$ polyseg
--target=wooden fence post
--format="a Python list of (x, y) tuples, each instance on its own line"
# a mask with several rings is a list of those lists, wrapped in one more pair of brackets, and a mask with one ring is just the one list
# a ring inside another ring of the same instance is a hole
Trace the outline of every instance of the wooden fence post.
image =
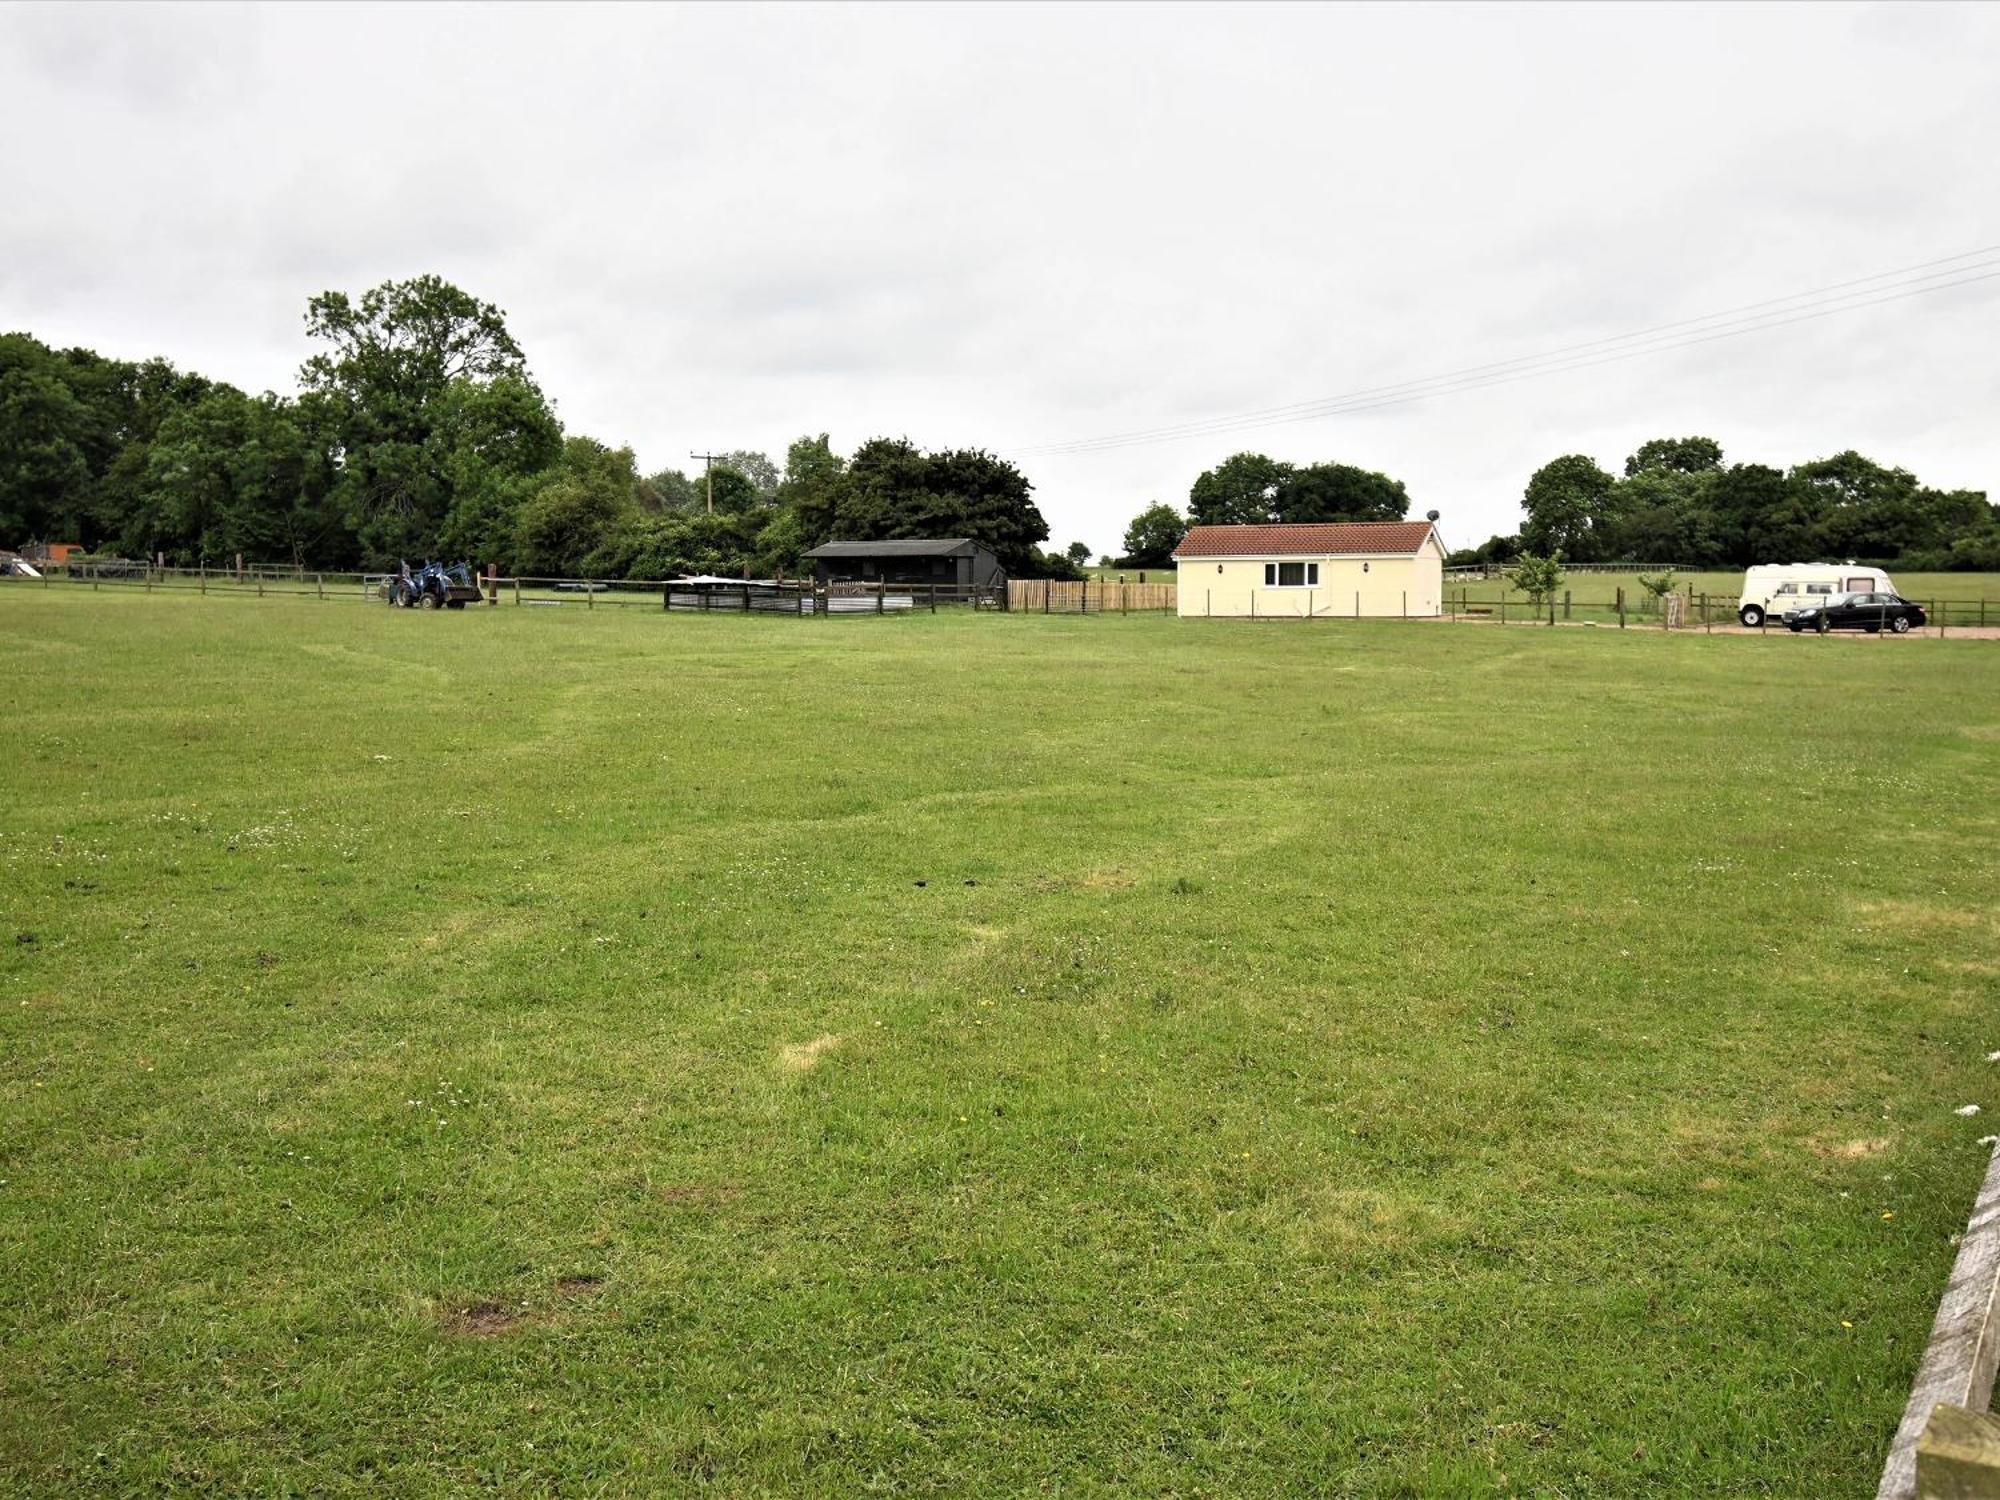
[(1566, 622), (1572, 618), (1572, 591), (1565, 589), (1563, 599), (1563, 618)]
[(1407, 590), (1402, 591), (1402, 602), (1401, 606), (1402, 618), (1408, 619), (1407, 598)]
[(518, 607), (522, 604), (521, 587), (521, 583), (518, 576), (512, 580), (513, 584), (513, 589), (514, 603)]
[(1355, 603), (1354, 616), (1357, 620), (1361, 617), (1360, 598), (1358, 589), (1355, 593)]
[(591, 580), (585, 579), (584, 584), (584, 591), (586, 595), (586, 602), (587, 610), (594, 610), (594, 590), (591, 586)]
[(1616, 606), (1620, 630), (1624, 629), (1626, 625), (1626, 615), (1625, 592), (1622, 586), (1616, 588)]

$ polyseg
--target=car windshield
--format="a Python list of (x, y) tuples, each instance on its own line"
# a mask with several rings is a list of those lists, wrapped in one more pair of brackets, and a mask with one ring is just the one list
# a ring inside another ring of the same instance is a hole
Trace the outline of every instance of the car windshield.
[(1827, 602), (1827, 607), (1834, 607), (1851, 606), (1866, 602), (1870, 596), (1860, 593), (1843, 593), (1831, 597)]

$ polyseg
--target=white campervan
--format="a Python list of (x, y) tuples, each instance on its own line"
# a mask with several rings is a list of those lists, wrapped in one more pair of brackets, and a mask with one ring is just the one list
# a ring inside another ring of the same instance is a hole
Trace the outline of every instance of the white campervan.
[(1853, 592), (1895, 592), (1888, 575), (1880, 569), (1852, 564), (1821, 563), (1809, 564), (1760, 565), (1747, 568), (1738, 613), (1743, 625), (1753, 628), (1761, 626), (1769, 613), (1782, 616), (1786, 610), (1823, 602), (1832, 595)]

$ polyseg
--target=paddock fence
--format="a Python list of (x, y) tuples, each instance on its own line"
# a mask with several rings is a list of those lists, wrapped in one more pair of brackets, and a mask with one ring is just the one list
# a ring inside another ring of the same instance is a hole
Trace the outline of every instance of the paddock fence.
[[(810, 580), (733, 580), (714, 578), (655, 580), (569, 578), (502, 575), (491, 569), (474, 576), (485, 605), (545, 608), (643, 608), (657, 611), (812, 616), (931, 613), (952, 609), (1007, 610), (1007, 593), (998, 587), (937, 584), (817, 584)], [(175, 568), (136, 563), (73, 563), (38, 565), (39, 578), (0, 577), (0, 586), (136, 592), (173, 591), (225, 597), (289, 597), (385, 603), (385, 585), (397, 575), (378, 572), (342, 572), (269, 565)]]
[[(1740, 596), (1682, 590), (1659, 597), (1644, 589), (1613, 588), (1607, 596), (1601, 589), (1563, 589), (1541, 600), (1510, 589), (1478, 590), (1447, 584), (1443, 612), (1451, 620), (1512, 624), (1591, 623), (1625, 628), (1690, 629), (1740, 628), (1737, 610)], [(1920, 598), (1911, 601), (1923, 607), (1934, 630), (2000, 625), (2000, 600), (1976, 599)], [(1768, 617), (1759, 629), (1785, 631), (1782, 619)]]

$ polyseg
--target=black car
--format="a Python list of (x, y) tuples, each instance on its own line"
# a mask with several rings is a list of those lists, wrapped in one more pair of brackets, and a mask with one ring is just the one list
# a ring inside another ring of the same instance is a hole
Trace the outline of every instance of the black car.
[(1885, 629), (1900, 634), (1925, 624), (1928, 617), (1918, 605), (1889, 592), (1858, 592), (1830, 596), (1823, 602), (1786, 611), (1783, 617), (1785, 624), (1795, 634), (1809, 629), (1823, 634), (1833, 630), (1860, 630), (1875, 633)]

